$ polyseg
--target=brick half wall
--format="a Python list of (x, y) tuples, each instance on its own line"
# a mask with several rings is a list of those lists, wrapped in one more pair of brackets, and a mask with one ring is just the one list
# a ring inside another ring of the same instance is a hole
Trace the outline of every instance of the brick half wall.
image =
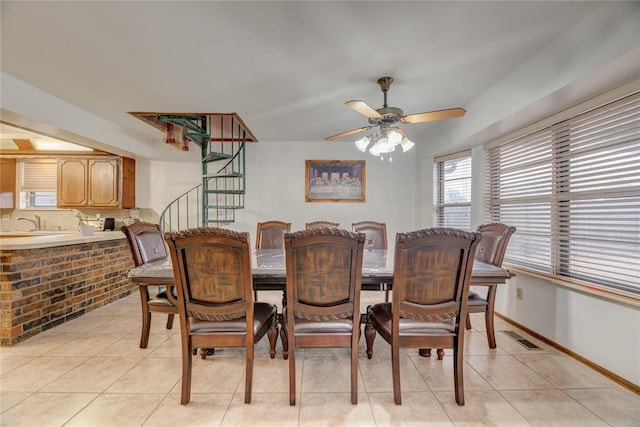
[(126, 239), (113, 240), (37, 249), (13, 250), (0, 250), (1, 280), (0, 296), (1, 346), (11, 346), (41, 332), (63, 323), (132, 293), (138, 288), (126, 276), (128, 270), (134, 266)]

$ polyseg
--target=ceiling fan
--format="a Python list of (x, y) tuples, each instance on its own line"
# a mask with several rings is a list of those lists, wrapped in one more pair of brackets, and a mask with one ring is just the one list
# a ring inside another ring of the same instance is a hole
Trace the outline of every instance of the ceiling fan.
[[(411, 124), (454, 118), (463, 116), (466, 112), (463, 108), (456, 108), (404, 115), (403, 110), (396, 107), (389, 107), (387, 104), (387, 93), (393, 81), (393, 77), (381, 77), (377, 81), (381, 88), (384, 96), (384, 103), (382, 108), (374, 109), (365, 102), (360, 100), (355, 100), (347, 101), (345, 105), (368, 118), (369, 125), (354, 129), (324, 138), (327, 140), (332, 140), (365, 131), (378, 126), (380, 127), (381, 132), (385, 132), (393, 127), (391, 126), (397, 123)], [(407, 139), (408, 137), (402, 129), (394, 127), (394, 130)]]

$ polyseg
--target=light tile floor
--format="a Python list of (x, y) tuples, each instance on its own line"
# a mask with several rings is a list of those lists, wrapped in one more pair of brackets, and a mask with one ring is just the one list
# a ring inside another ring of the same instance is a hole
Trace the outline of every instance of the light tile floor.
[[(373, 359), (366, 360), (364, 338), (360, 347), (359, 404), (350, 405), (349, 354), (345, 349), (310, 349), (297, 351), (297, 406), (288, 405), (288, 363), (281, 358), (281, 342), (275, 360), (269, 358), (266, 336), (256, 347), (252, 404), (244, 404), (244, 351), (240, 349), (221, 349), (205, 360), (195, 357), (191, 401), (186, 407), (179, 404), (181, 375), (179, 323), (171, 330), (165, 330), (165, 316), (155, 314), (148, 349), (139, 349), (140, 327), (140, 305), (137, 293), (123, 299), (32, 338), (13, 347), (0, 349), (0, 426), (318, 426), (481, 425), (588, 426), (595, 425), (640, 426), (640, 397), (580, 363), (519, 331), (521, 335), (538, 345), (541, 350), (529, 350), (503, 332), (497, 332), (498, 348), (491, 350), (487, 345), (482, 315), (472, 315), (473, 327), (465, 342), (465, 407), (456, 406), (453, 394), (452, 356), (448, 351), (443, 361), (420, 357), (415, 349), (401, 352), (401, 378), (403, 405), (397, 406), (393, 402), (389, 345), (380, 338), (376, 339)], [(383, 298), (383, 293), (364, 292), (362, 308)], [(261, 292), (259, 299), (279, 303), (281, 295), (276, 292)], [(496, 331), (516, 331), (512, 325), (496, 318)]]

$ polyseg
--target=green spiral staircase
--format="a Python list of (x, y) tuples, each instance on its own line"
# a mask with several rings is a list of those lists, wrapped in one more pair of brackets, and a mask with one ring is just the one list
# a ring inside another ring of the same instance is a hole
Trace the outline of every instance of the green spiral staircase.
[(236, 210), (244, 208), (246, 170), (245, 153), (245, 145), (249, 142), (257, 142), (255, 137), (236, 113), (130, 113), (166, 133), (168, 129), (180, 127), (183, 137), (201, 147), (202, 182), (179, 196), (166, 207), (160, 217), (160, 224), (164, 231), (175, 231), (195, 227), (217, 227), (234, 222)]

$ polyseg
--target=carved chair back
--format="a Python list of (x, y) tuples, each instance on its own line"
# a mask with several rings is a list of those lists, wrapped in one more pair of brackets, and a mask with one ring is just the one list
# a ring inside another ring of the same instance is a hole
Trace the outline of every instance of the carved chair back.
[(362, 221), (351, 224), (354, 232), (365, 233), (366, 237), (365, 244), (365, 249), (387, 249), (388, 247), (387, 241), (386, 224), (384, 223), (372, 221)]
[(266, 222), (260, 222), (257, 224), (256, 243), (256, 249), (278, 249), (284, 247), (284, 233), (291, 231), (291, 223), (280, 221), (268, 221)]

